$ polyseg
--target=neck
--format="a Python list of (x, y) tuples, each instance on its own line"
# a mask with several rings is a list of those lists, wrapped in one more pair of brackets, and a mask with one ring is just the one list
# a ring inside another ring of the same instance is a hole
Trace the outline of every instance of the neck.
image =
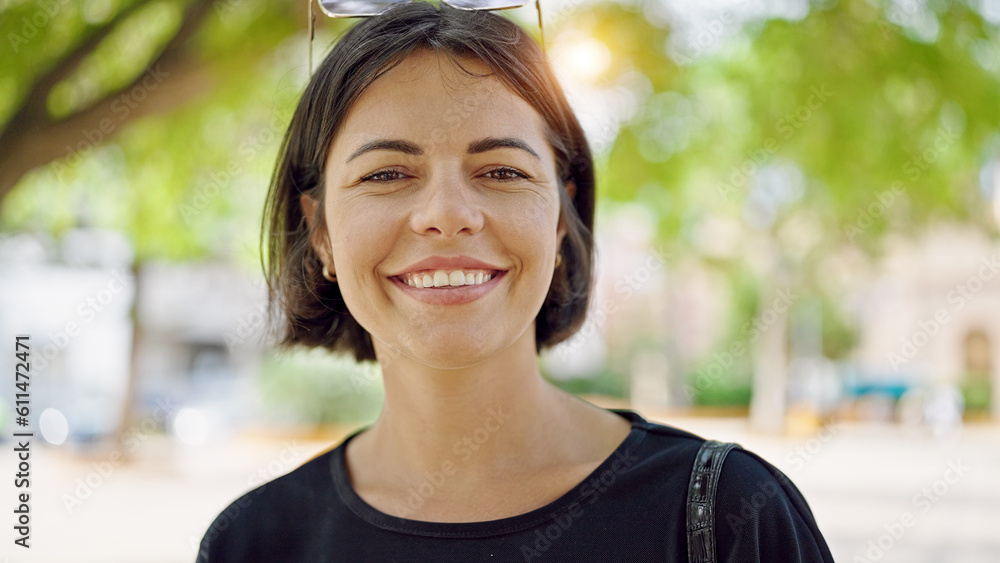
[(366, 433), (370, 434), (368, 448), (372, 456), (408, 475), (416, 475), (441, 470), (446, 461), (461, 469), (463, 479), (488, 479), (517, 470), (517, 463), (527, 455), (553, 453), (552, 448), (558, 448), (558, 435), (573, 424), (572, 419), (584, 406), (583, 402), (557, 389), (543, 379), (538, 370), (533, 329), (509, 347), (479, 364), (455, 369), (440, 369), (427, 366), (401, 355), (388, 362), (375, 345), (383, 370), (385, 401), (379, 418)]

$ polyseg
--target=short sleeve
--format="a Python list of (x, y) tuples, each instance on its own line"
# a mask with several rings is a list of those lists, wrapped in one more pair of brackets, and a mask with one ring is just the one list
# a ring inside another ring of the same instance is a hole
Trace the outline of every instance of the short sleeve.
[(257, 533), (254, 527), (259, 519), (249, 510), (256, 496), (261, 494), (267, 484), (242, 496), (233, 502), (216, 517), (205, 533), (200, 543), (196, 563), (225, 563), (231, 561), (251, 561), (255, 542), (263, 540), (268, 535)]
[(752, 452), (734, 449), (728, 455), (724, 462), (717, 489), (715, 517), (718, 559), (720, 563), (769, 562), (796, 563), (833, 562), (833, 558), (805, 499), (788, 477), (775, 467)]

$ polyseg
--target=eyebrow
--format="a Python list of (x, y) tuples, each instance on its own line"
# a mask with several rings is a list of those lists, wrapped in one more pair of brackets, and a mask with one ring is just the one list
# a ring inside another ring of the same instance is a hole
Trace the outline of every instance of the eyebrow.
[[(470, 143), (467, 149), (468, 154), (477, 154), (500, 148), (514, 148), (523, 150), (533, 155), (536, 159), (541, 160), (540, 156), (526, 143), (518, 138), (510, 137), (487, 137)], [(355, 151), (345, 162), (346, 163), (367, 152), (377, 150), (391, 150), (413, 155), (423, 155), (423, 150), (418, 146), (402, 139), (377, 139), (364, 144)]]

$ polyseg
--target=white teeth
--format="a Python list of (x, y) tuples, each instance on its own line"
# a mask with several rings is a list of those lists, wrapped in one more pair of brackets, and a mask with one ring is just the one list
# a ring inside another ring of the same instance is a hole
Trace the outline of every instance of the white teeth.
[(492, 274), (479, 270), (455, 270), (451, 271), (437, 270), (433, 272), (405, 274), (399, 277), (410, 286), (420, 288), (443, 287), (458, 287), (468, 285), (478, 285), (487, 282), (492, 278)]

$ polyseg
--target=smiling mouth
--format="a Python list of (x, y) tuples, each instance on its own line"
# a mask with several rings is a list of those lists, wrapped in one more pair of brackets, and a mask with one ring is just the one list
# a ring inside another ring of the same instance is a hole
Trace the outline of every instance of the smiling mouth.
[(402, 284), (414, 289), (445, 290), (453, 290), (484, 285), (492, 280), (503, 276), (508, 271), (504, 270), (456, 270), (452, 271), (442, 270), (435, 270), (401, 275), (392, 277)]

